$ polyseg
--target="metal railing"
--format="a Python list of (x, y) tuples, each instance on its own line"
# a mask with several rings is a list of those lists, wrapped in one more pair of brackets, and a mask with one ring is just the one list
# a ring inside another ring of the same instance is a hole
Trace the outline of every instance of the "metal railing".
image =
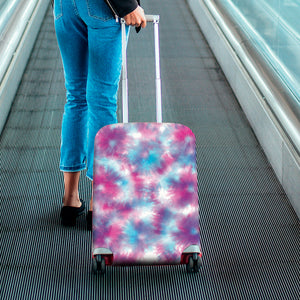
[[(219, 1), (204, 0), (204, 2), (214, 16), (220, 27), (223, 31), (245, 67), (263, 95), (265, 100), (298, 153), (300, 156), (300, 83), (296, 80), (294, 75), (279, 57), (260, 31), (261, 24), (253, 25), (241, 11), (238, 5), (245, 5), (246, 1), (241, 4), (235, 4), (235, 1)], [(298, 45), (298, 51), (296, 51), (297, 60), (293, 63), (299, 63), (300, 59), (300, 51), (299, 32), (297, 35), (293, 29), (284, 22), (277, 11), (269, 9), (269, 5), (263, 1), (256, 2), (252, 2), (252, 10), (251, 15), (257, 16), (256, 8), (265, 11), (260, 17), (260, 19), (264, 18), (265, 22), (275, 20), (285, 27), (285, 34), (291, 38), (295, 39), (295, 45)], [(234, 24), (240, 38), (238, 40), (233, 33), (228, 31), (223, 19), (216, 10), (216, 8)], [(260, 70), (264, 70), (263, 74)]]
[(0, 1), (0, 85), (0, 133), (1, 133), (4, 125), (17, 89), (25, 68), (26, 64), (44, 15), (49, 4), (49, 0), (9, 0), (5, 1)]

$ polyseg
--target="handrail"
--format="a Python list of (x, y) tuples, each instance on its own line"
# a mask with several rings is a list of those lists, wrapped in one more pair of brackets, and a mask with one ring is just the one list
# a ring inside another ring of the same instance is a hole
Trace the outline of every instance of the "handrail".
[(21, 0), (11, 0), (9, 1), (5, 1), (0, 9), (0, 35), (1, 37), (3, 33), (7, 27), (7, 25), (12, 16), (16, 10), (17, 6), (20, 4)]
[[(257, 51), (251, 42), (250, 43), (246, 36), (243, 36), (241, 31), (231, 30), (235, 25), (229, 26), (228, 23), (233, 23), (227, 12), (215, 4), (214, 1), (208, 0), (202, 0), (223, 32), (231, 46), (263, 95), (264, 100), (268, 105), (297, 152), (300, 156), (300, 106), (296, 104), (300, 101), (295, 97), (295, 95), (282, 81), (279, 77), (266, 62), (264, 57)], [(261, 69), (264, 71), (262, 75)]]
[(49, 0), (12, 0), (2, 4), (1, 9), (2, 14), (0, 20), (0, 77), (0, 134), (1, 134), (16, 93), (18, 87), (27, 63), (28, 59), (36, 38), (44, 16), (49, 5)]
[(1, 59), (0, 66), (0, 82), (2, 83), (3, 78), (8, 68), (15, 51), (20, 41), (25, 29), (28, 22), (38, 2), (38, 0), (27, 1), (23, 0), (24, 1), (19, 1), (17, 7), (16, 5), (14, 13), (11, 13), (11, 17), (6, 26), (3, 33), (1, 33), (0, 55)]

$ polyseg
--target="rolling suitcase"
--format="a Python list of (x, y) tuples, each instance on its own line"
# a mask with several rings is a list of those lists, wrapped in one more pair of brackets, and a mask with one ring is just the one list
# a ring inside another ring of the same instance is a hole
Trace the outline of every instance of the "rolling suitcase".
[(162, 123), (160, 70), (159, 61), (159, 35), (158, 30), (159, 16), (147, 16), (147, 20), (153, 22), (154, 28), (156, 76), (156, 105), (157, 123), (128, 123), (128, 101), (126, 47), (124, 47), (126, 38), (124, 20), (122, 24), (123, 52), (122, 91), (123, 105), (123, 123), (109, 125), (99, 130), (95, 139), (94, 168), (93, 195), (93, 259), (92, 268), (94, 272), (104, 273), (107, 265), (186, 264), (187, 272), (199, 271), (202, 259), (200, 240), (198, 203), (195, 136), (189, 128), (180, 124)]

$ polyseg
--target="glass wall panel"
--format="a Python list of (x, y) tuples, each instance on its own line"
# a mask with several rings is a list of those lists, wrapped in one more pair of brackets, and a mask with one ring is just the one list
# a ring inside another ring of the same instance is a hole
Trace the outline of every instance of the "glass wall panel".
[(247, 36), (264, 58), (272, 67), (277, 74), (291, 91), (300, 107), (300, 0), (216, 0), (214, 1), (219, 7), (223, 7), (231, 17), (238, 25)]

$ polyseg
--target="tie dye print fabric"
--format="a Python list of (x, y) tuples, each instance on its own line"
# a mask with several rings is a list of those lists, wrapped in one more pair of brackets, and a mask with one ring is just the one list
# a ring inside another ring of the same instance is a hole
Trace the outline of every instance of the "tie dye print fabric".
[(115, 264), (129, 263), (180, 263), (181, 255), (184, 249), (191, 245), (200, 245), (196, 163), (195, 150), (195, 137), (190, 129), (180, 124), (135, 123), (109, 125), (101, 129), (95, 138), (94, 171), (93, 240), (93, 248), (106, 248), (112, 251)]

